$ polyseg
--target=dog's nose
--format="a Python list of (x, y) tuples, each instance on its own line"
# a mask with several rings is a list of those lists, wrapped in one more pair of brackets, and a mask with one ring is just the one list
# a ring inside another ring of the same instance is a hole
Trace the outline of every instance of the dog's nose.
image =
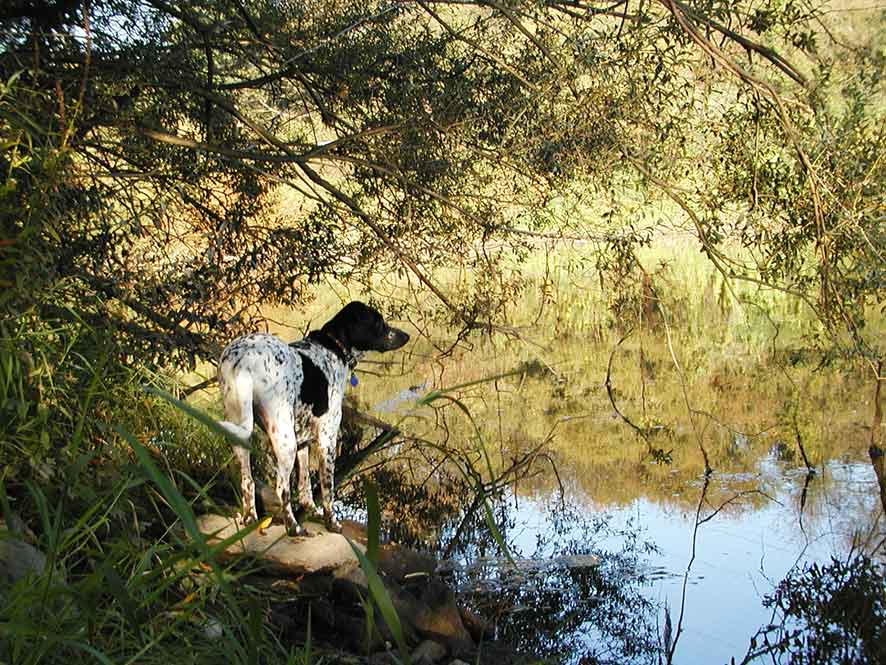
[(391, 345), (392, 349), (400, 348), (408, 342), (410, 338), (409, 334), (402, 330), (392, 327), (387, 336), (388, 340)]

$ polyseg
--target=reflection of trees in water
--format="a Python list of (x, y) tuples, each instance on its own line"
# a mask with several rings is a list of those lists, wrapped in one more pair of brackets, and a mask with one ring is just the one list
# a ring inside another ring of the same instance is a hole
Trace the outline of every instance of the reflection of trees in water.
[(501, 583), (464, 594), (483, 615), (495, 620), (498, 638), (522, 652), (569, 662), (595, 663), (615, 662), (650, 663), (654, 661), (658, 646), (654, 625), (655, 606), (640, 594), (641, 584), (638, 580), (619, 575), (605, 564), (595, 567), (571, 568), (564, 566), (552, 566), (530, 573), (513, 573), (520, 581), (509, 584), (509, 575), (502, 575)]
[[(654, 663), (659, 647), (655, 622), (658, 605), (642, 595), (646, 581), (640, 570), (641, 557), (654, 547), (641, 539), (639, 530), (631, 525), (616, 532), (605, 518), (562, 506), (551, 514), (550, 529), (544, 538), (540, 538), (532, 559), (516, 559), (513, 565), (505, 559), (483, 560), (452, 575), (461, 590), (460, 596), (496, 625), (496, 638), (524, 653), (569, 663)], [(611, 538), (622, 545), (621, 551), (605, 551), (594, 545), (605, 538)], [(591, 553), (600, 558), (600, 565), (589, 565)]]
[(879, 665), (886, 662), (886, 584), (884, 580), (885, 567), (862, 554), (845, 561), (834, 559), (826, 565), (813, 564), (787, 576), (764, 601), (765, 606), (774, 608), (773, 621), (753, 636), (742, 664), (754, 661), (807, 665)]
[[(517, 566), (511, 566), (490, 532), (483, 510), (474, 510), (474, 489), (459, 479), (436, 474), (433, 483), (409, 484), (406, 474), (377, 472), (388, 513), (398, 516), (397, 540), (437, 552), (442, 558), (469, 564), (451, 574), (462, 598), (495, 623), (497, 638), (527, 654), (570, 663), (642, 663), (679, 661), (683, 602), (673, 608), (673, 634), (656, 624), (660, 606), (648, 597), (648, 579), (644, 577), (643, 556), (655, 549), (631, 523), (616, 532), (606, 517), (579, 504), (565, 505), (550, 498), (545, 510), (536, 494), (530, 514), (545, 514), (534, 548), (515, 553)], [(844, 564), (833, 562), (796, 571), (782, 581), (768, 601), (774, 612), (771, 622), (755, 635), (743, 662), (810, 663), (886, 663), (886, 603), (882, 567), (869, 569), (854, 559)], [(773, 496), (795, 505), (797, 527), (807, 541), (828, 534), (846, 534), (850, 550), (864, 540), (870, 553), (882, 548), (881, 509), (875, 496), (854, 491), (862, 466), (844, 462), (823, 464), (818, 475), (778, 473), (761, 477), (708, 479), (692, 491), (683, 483), (681, 497), (696, 504), (694, 533), (719, 516), (756, 508), (758, 502), (771, 502)], [(495, 523), (511, 546), (526, 525), (515, 496), (501, 489), (491, 497)], [(577, 565), (566, 556), (600, 555), (601, 566)], [(668, 648), (661, 648), (657, 633), (662, 628)], [(691, 560), (684, 574), (684, 588), (693, 566)]]

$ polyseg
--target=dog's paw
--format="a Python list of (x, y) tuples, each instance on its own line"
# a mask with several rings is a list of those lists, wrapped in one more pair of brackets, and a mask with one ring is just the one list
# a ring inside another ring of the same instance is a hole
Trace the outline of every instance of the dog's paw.
[(242, 512), (237, 514), (241, 523), (241, 525), (246, 526), (254, 523), (258, 521), (258, 516), (256, 512)]
[(338, 534), (342, 533), (342, 527), (340, 523), (333, 518), (327, 518), (324, 522), (326, 528), (329, 532)]

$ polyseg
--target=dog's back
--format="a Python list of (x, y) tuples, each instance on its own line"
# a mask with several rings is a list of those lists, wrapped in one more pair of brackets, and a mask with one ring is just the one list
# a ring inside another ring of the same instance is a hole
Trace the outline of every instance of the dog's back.
[(235, 339), (222, 353), (219, 364), (219, 382), (228, 424), (237, 424), (231, 431), (246, 443), (250, 438), (256, 417), (260, 426), (266, 431), (269, 424), (268, 415), (281, 408), (288, 410), (293, 408), (298, 389), (303, 381), (304, 375), (301, 358), (291, 347), (272, 335), (261, 333), (255, 333)]
[(289, 344), (269, 334), (255, 333), (234, 340), (222, 353), (219, 364), (219, 380), (227, 420), (219, 423), (245, 444), (233, 448), (240, 464), (244, 520), (256, 520), (254, 485), (251, 473), (249, 441), (256, 423), (267, 433), (276, 459), (276, 490), (284, 510), (284, 520), (291, 534), (301, 532), (290, 505), (290, 476), (297, 461), (299, 483), (299, 504), (308, 512), (316, 512), (308, 474), (308, 445), (317, 444), (320, 484), (324, 517), (328, 528), (335, 530), (340, 528), (333, 515), (332, 504), (337, 433), (340, 424), (345, 387), (356, 363), (368, 351), (382, 352), (400, 348), (409, 340), (408, 334), (387, 324), (377, 311), (358, 301), (347, 305), (318, 331), (313, 331), (303, 340)]

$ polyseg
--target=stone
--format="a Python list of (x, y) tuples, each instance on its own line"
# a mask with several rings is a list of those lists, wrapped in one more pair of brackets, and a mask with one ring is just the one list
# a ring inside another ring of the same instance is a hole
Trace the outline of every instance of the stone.
[(469, 608), (463, 606), (459, 606), (459, 611), (463, 624), (475, 642), (480, 643), (492, 637), (493, 633), (493, 628), (491, 624), (482, 617)]
[(332, 572), (333, 586), (336, 581), (345, 582), (364, 591), (368, 590), (368, 581), (365, 573), (359, 563), (354, 562), (341, 566)]
[(210, 617), (203, 622), (202, 627), (203, 633), (206, 638), (210, 640), (220, 639), (223, 635), (223, 626), (218, 619)]
[[(283, 524), (273, 524), (262, 530), (254, 530), (241, 539), (227, 546), (219, 556), (222, 560), (246, 555), (254, 557), (265, 563), (268, 569), (274, 572), (292, 575), (302, 575), (332, 571), (346, 565), (356, 564), (358, 560), (347, 540), (340, 534), (328, 532), (320, 523), (307, 522), (303, 525), (309, 535), (292, 537), (287, 535)], [(238, 519), (210, 514), (197, 518), (198, 527), (210, 545), (216, 544), (236, 534), (243, 526)]]
[(336, 604), (349, 605), (354, 605), (369, 597), (368, 584), (367, 578), (360, 565), (355, 563), (342, 566), (333, 571), (331, 592)]
[(433, 640), (423, 640), (412, 653), (410, 660), (415, 665), (432, 665), (444, 659), (447, 654), (447, 650), (445, 646)]
[(366, 530), (365, 526), (361, 523), (353, 520), (346, 519), (342, 519), (340, 523), (342, 528), (342, 535), (355, 542), (365, 545), (367, 541)]
[(34, 533), (24, 522), (20, 515), (16, 511), (11, 511), (8, 515), (9, 520), (8, 524), (0, 517), (0, 532), (7, 530), (17, 538), (33, 545), (38, 541)]
[(378, 569), (393, 579), (401, 582), (419, 577), (430, 577), (435, 571), (437, 564), (436, 559), (431, 555), (393, 544), (381, 546), (379, 553)]
[(7, 533), (0, 540), (0, 584), (10, 585), (27, 576), (40, 574), (46, 569), (46, 557), (39, 549)]
[(562, 555), (553, 559), (552, 563), (571, 569), (578, 569), (594, 567), (600, 565), (601, 561), (598, 556), (589, 554), (585, 555), (575, 554), (577, 555)]
[(402, 621), (406, 621), (423, 637), (437, 641), (445, 645), (454, 656), (473, 650), (475, 645), (462, 620), (454, 592), (436, 576), (410, 582), (393, 600), (396, 609)]

